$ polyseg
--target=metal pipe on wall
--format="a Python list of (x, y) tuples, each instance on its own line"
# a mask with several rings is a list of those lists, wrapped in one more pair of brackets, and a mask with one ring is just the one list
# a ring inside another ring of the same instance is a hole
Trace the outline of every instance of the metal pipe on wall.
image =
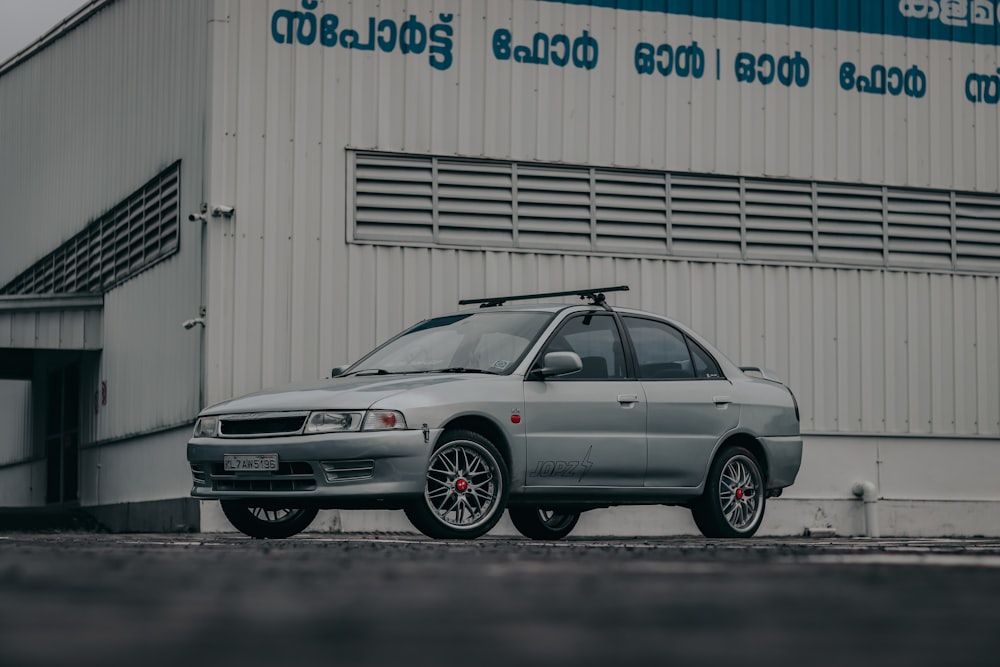
[(880, 537), (878, 518), (878, 492), (876, 487), (872, 482), (866, 481), (859, 481), (854, 484), (852, 488), (852, 494), (863, 501), (865, 522), (866, 537), (876, 538)]

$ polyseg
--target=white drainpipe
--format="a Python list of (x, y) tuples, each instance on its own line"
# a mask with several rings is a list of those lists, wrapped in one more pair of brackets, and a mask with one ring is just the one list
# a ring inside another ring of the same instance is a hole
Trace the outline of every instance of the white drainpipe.
[(852, 491), (853, 495), (863, 500), (865, 520), (866, 536), (873, 538), (879, 538), (880, 534), (878, 522), (878, 491), (874, 484), (868, 481), (855, 482)]

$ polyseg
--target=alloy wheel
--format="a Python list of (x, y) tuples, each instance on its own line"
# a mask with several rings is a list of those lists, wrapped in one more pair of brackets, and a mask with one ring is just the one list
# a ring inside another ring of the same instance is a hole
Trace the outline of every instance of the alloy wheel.
[(727, 522), (734, 530), (742, 532), (755, 524), (762, 509), (760, 498), (762, 484), (758, 468), (747, 456), (737, 455), (728, 460), (721, 473), (719, 488), (719, 495), (722, 512)]
[(438, 520), (449, 527), (460, 529), (473, 529), (488, 521), (495, 515), (501, 487), (498, 463), (490, 452), (477, 442), (458, 440), (449, 443), (434, 453), (429, 463), (424, 495), (428, 507)]

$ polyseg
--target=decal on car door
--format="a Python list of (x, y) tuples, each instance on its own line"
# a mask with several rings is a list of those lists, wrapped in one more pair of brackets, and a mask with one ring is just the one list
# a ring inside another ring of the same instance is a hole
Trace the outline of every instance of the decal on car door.
[(545, 461), (539, 460), (536, 464), (535, 469), (529, 473), (529, 477), (544, 478), (560, 477), (567, 478), (577, 477), (577, 482), (582, 482), (584, 477), (593, 465), (590, 458), (593, 448), (591, 445), (586, 454), (582, 460), (574, 461)]

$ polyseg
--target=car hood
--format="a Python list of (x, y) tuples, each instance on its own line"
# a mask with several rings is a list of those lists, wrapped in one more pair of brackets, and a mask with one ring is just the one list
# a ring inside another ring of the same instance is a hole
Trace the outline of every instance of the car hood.
[(201, 414), (208, 415), (243, 413), (339, 409), (346, 410), (365, 410), (379, 401), (404, 392), (485, 377), (479, 374), (419, 374), (421, 375), (370, 376), (335, 378), (316, 382), (291, 385), (266, 390), (222, 402), (205, 409)]

